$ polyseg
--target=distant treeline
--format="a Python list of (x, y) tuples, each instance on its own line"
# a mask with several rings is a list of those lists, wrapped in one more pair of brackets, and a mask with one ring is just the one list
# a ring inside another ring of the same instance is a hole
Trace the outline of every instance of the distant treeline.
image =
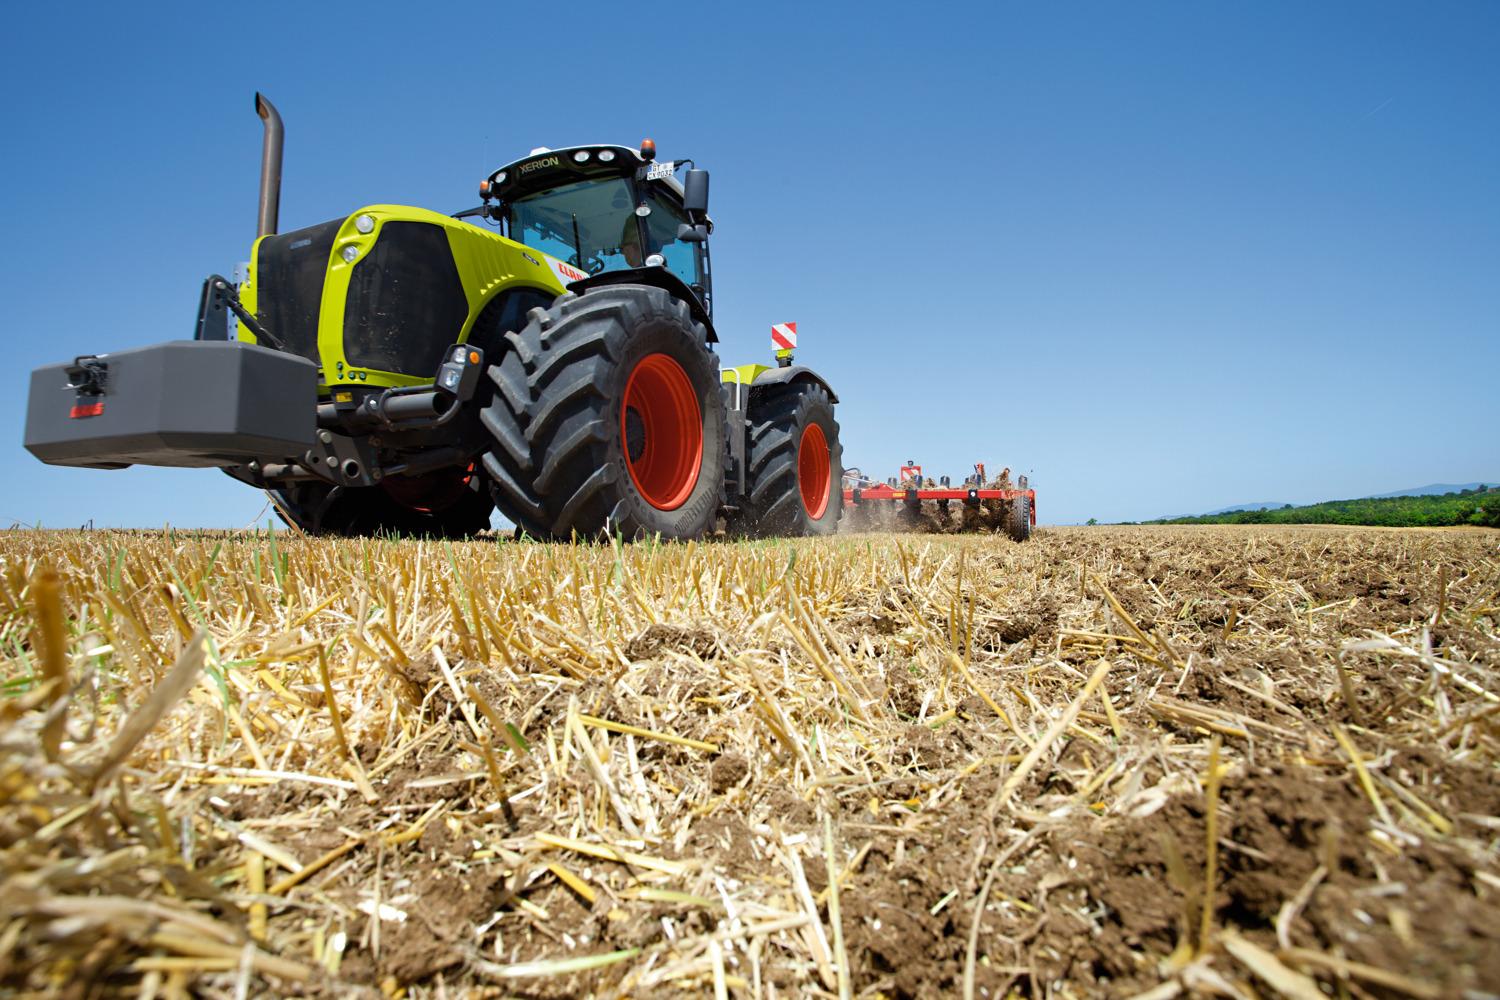
[(1439, 495), (1411, 496), (1330, 501), (1312, 505), (1241, 511), (1221, 514), (1164, 519), (1144, 523), (1161, 524), (1336, 524), (1402, 527), (1467, 525), (1500, 527), (1500, 486)]

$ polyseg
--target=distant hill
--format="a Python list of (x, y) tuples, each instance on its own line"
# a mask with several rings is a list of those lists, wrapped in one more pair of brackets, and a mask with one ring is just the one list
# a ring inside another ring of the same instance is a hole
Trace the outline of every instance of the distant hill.
[(1195, 515), (1187, 514), (1165, 515), (1153, 521), (1144, 523), (1170, 522), (1195, 517), (1208, 517), (1245, 511), (1265, 509), (1277, 509), (1289, 505), (1280, 501), (1273, 502), (1272, 501), (1246, 503), (1222, 508)]
[(1458, 489), (1442, 494), (1401, 494), (1324, 502), (1305, 506), (1244, 509), (1191, 517), (1166, 518), (1146, 523), (1165, 524), (1333, 524), (1390, 526), (1394, 527), (1470, 525), (1500, 527), (1500, 487)]
[(1203, 516), (1212, 516), (1243, 511), (1266, 509), (1277, 509), (1288, 505), (1283, 501), (1266, 501), (1264, 502), (1253, 502), (1222, 508), (1207, 512)]
[(1463, 484), (1430, 484), (1426, 486), (1395, 491), (1388, 493), (1372, 495), (1370, 498), (1382, 499), (1395, 497), (1410, 496), (1441, 495), (1451, 493), (1457, 493), (1467, 490), (1479, 490), (1497, 483), (1472, 482)]
[[(1488, 482), (1476, 482), (1457, 484), (1434, 484), (1361, 497), (1355, 499), (1379, 499), (1449, 494), (1483, 489), (1495, 486), (1496, 481)], [(1193, 517), (1212, 517), (1245, 511), (1277, 510), (1290, 505), (1283, 501), (1246, 502), (1193, 515), (1187, 514), (1165, 515), (1156, 520), (1162, 522), (1174, 522)]]

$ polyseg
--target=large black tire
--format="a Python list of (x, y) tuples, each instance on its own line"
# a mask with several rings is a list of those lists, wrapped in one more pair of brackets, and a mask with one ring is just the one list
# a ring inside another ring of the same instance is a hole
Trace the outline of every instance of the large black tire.
[(549, 309), (533, 309), (523, 330), (506, 334), (506, 350), (487, 373), (494, 386), (493, 400), (480, 413), (494, 443), (483, 459), (497, 507), (525, 533), (540, 538), (596, 537), (606, 532), (629, 540), (639, 537), (698, 538), (713, 528), (722, 501), (726, 427), (717, 358), (706, 346), (706, 328), (693, 320), (686, 304), (660, 288), (618, 284), (561, 296)]
[(354, 488), (338, 487), (322, 483), (298, 483), (269, 492), (280, 519), (311, 534), (343, 536), (397, 535), (459, 539), (469, 537), (489, 528), (493, 504), (482, 482), (477, 490), (462, 481), (468, 474), (461, 470), (448, 470), (404, 482), (394, 476), (390, 487), (378, 486)]
[(747, 532), (761, 537), (823, 535), (833, 534), (843, 507), (840, 433), (829, 394), (822, 386), (810, 383), (797, 383), (754, 391), (747, 416), (747, 481), (743, 523)]
[(1031, 531), (1031, 502), (1029, 496), (1021, 495), (1011, 501), (1005, 525), (1006, 532), (1015, 542), (1023, 542), (1029, 539)]

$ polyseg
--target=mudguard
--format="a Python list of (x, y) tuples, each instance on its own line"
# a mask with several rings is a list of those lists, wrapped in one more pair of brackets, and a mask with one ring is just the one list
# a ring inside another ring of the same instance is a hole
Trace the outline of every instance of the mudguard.
[(661, 288), (688, 304), (693, 319), (704, 326), (707, 332), (707, 343), (715, 343), (719, 341), (710, 316), (695, 292), (680, 278), (665, 267), (644, 267), (605, 272), (572, 282), (567, 285), (568, 290), (578, 295), (591, 288), (624, 284), (646, 285)]
[(837, 403), (839, 398), (829, 383), (820, 375), (811, 369), (803, 366), (791, 366), (787, 367), (769, 368), (756, 376), (751, 384), (752, 391), (768, 385), (806, 382), (821, 386), (828, 394), (832, 402)]

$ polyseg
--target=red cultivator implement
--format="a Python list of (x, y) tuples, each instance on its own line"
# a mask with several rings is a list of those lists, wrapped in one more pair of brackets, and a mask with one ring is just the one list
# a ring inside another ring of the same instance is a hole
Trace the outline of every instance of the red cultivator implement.
[[(865, 478), (858, 468), (846, 469), (843, 479), (845, 514), (858, 521), (866, 503), (871, 514), (863, 519), (872, 527), (902, 525), (935, 532), (1003, 531), (1016, 541), (1025, 541), (1036, 522), (1035, 494), (1023, 474), (1013, 487), (1008, 468), (986, 483), (984, 463), (975, 463), (975, 472), (956, 487), (946, 475), (936, 480), (923, 477), (921, 466), (911, 462), (901, 467), (899, 478), (893, 477), (882, 483)], [(894, 512), (896, 524), (888, 524)], [(884, 515), (875, 511), (883, 507)]]

